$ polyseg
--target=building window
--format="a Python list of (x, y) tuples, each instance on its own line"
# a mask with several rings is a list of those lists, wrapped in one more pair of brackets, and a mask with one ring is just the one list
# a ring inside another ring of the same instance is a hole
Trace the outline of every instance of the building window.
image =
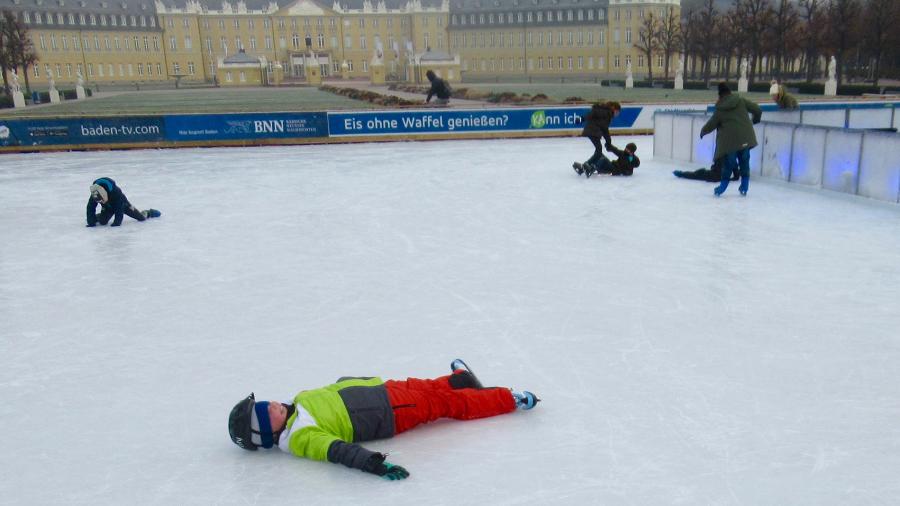
[(170, 37), (170, 49), (174, 51), (175, 50), (177, 50), (177, 42), (176, 37), (172, 36), (174, 37)]
[(189, 36), (185, 36), (184, 42), (184, 46), (186, 50), (188, 50), (192, 49), (192, 38)]
[(226, 74), (225, 78), (226, 82), (232, 82), (232, 74), (229, 70)]
[(625, 31), (625, 42), (627, 43), (631, 43), (632, 41), (632, 30), (629, 28), (628, 27)]
[(620, 57), (619, 55), (615, 55), (614, 60), (614, 68), (619, 68), (620, 66)]
[(143, 63), (138, 63), (137, 66), (138, 70), (138, 74), (139, 76), (143, 76), (144, 74), (144, 68)]
[(257, 48), (257, 41), (255, 36), (251, 36), (249, 40), (251, 50), (256, 50)]

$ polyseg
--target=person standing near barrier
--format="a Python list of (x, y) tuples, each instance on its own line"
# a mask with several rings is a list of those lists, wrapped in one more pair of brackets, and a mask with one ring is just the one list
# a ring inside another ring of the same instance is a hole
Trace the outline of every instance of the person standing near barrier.
[(451, 96), (451, 90), (449, 84), (444, 80), (436, 75), (432, 70), (427, 70), (426, 76), (430, 82), (431, 86), (428, 92), (425, 102), (430, 103), (433, 96), (437, 97), (434, 102), (435, 105), (447, 105)]
[[(716, 148), (714, 156), (715, 160), (724, 157), (724, 164), (719, 185), (714, 190), (714, 196), (721, 196), (727, 188), (732, 174), (739, 169), (741, 178), (739, 189), (741, 195), (746, 195), (749, 188), (749, 150), (758, 145), (753, 126), (761, 120), (761, 110), (758, 104), (742, 97), (733, 95), (726, 83), (722, 82), (718, 86), (719, 98), (715, 106), (714, 114), (701, 130), (700, 137), (717, 130)], [(752, 122), (748, 115), (752, 115)]]

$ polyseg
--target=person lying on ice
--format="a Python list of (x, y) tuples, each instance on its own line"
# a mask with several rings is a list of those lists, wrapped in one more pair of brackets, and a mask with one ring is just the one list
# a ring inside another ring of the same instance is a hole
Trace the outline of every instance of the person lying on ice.
[[(686, 179), (699, 180), (710, 182), (720, 182), (722, 168), (724, 164), (724, 158), (719, 158), (713, 162), (709, 169), (701, 168), (694, 171), (686, 171), (676, 170), (672, 173), (677, 177)], [(732, 174), (730, 181), (736, 181), (739, 179), (739, 171)]]
[(363, 448), (359, 442), (392, 437), (422, 424), (445, 418), (468, 420), (494, 416), (520, 409), (531, 410), (539, 400), (533, 393), (525, 391), (520, 393), (501, 387), (484, 387), (462, 360), (458, 359), (451, 363), (452, 374), (432, 379), (383, 380), (379, 378), (340, 378), (336, 384), (298, 393), (291, 404), (256, 400), (253, 393), (235, 405), (229, 416), (229, 435), (237, 446), (250, 451), (275, 446), (296, 456), (339, 464), (391, 480), (406, 479), (410, 473), (402, 467), (385, 461), (386, 455)]
[(615, 176), (632, 176), (634, 169), (640, 165), (640, 160), (635, 154), (637, 147), (635, 143), (628, 143), (624, 150), (620, 150), (610, 143), (605, 144), (607, 151), (617, 154), (617, 159), (611, 163), (606, 157), (602, 156), (594, 163), (589, 164), (587, 163), (575, 168), (579, 175), (583, 173), (588, 179), (594, 174), (607, 174)]
[[(114, 216), (112, 226), (120, 226), (123, 220), (124, 213), (138, 221), (144, 221), (148, 218), (155, 218), (162, 215), (158, 210), (150, 209), (143, 211), (137, 209), (131, 204), (112, 178), (103, 177), (94, 181), (90, 188), (91, 194), (86, 209), (87, 227), (94, 227), (98, 222), (102, 225), (106, 225), (110, 218)], [(102, 212), (96, 215), (96, 207), (99, 203)]]

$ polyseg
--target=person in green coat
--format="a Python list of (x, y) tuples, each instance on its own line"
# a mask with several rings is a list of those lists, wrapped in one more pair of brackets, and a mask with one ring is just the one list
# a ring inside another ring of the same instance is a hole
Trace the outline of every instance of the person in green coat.
[[(742, 195), (746, 195), (749, 187), (749, 150), (758, 145), (753, 126), (761, 120), (761, 109), (757, 103), (733, 94), (725, 82), (718, 84), (718, 98), (714, 114), (701, 130), (700, 137), (717, 130), (716, 149), (713, 159), (724, 158), (724, 170), (722, 170), (720, 185), (714, 189), (714, 194), (719, 197), (727, 189), (731, 175), (739, 169), (741, 178), (739, 189)], [(752, 123), (748, 115), (752, 115)]]
[(795, 97), (786, 91), (784, 86), (776, 81), (774, 80), (770, 89), (770, 94), (780, 110), (795, 110), (799, 108), (798, 102)]

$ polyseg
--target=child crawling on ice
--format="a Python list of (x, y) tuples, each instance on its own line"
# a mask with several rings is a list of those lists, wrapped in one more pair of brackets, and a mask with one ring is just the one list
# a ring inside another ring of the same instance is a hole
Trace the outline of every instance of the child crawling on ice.
[(623, 151), (619, 149), (610, 143), (607, 143), (605, 147), (609, 151), (617, 155), (617, 159), (612, 162), (602, 155), (593, 163), (575, 164), (574, 168), (579, 175), (584, 174), (588, 179), (594, 174), (606, 174), (616, 176), (632, 176), (634, 169), (640, 165), (640, 161), (636, 154), (637, 145), (633, 143), (628, 143)]
[(531, 410), (540, 400), (528, 390), (520, 393), (501, 387), (484, 387), (462, 360), (456, 359), (451, 364), (452, 374), (433, 379), (383, 380), (377, 377), (363, 378), (340, 378), (337, 383), (317, 389), (301, 391), (290, 404), (255, 400), (253, 393), (233, 407), (229, 417), (229, 433), (233, 442), (241, 448), (252, 451), (277, 445), (282, 450), (300, 457), (340, 464), (392, 480), (406, 479), (410, 474), (405, 468), (385, 461), (386, 455), (366, 449), (356, 443), (391, 437), (420, 425), (442, 418), (466, 420), (495, 416), (519, 409)]
[[(111, 226), (120, 226), (123, 220), (123, 214), (127, 215), (138, 221), (144, 221), (149, 218), (156, 218), (162, 215), (158, 210), (152, 209), (141, 211), (133, 206), (122, 191), (111, 178), (103, 177), (94, 181), (90, 188), (91, 194), (86, 209), (87, 227), (93, 227), (97, 224), (106, 225), (112, 216), (113, 220)], [(101, 205), (101, 212), (96, 214), (96, 205)]]

